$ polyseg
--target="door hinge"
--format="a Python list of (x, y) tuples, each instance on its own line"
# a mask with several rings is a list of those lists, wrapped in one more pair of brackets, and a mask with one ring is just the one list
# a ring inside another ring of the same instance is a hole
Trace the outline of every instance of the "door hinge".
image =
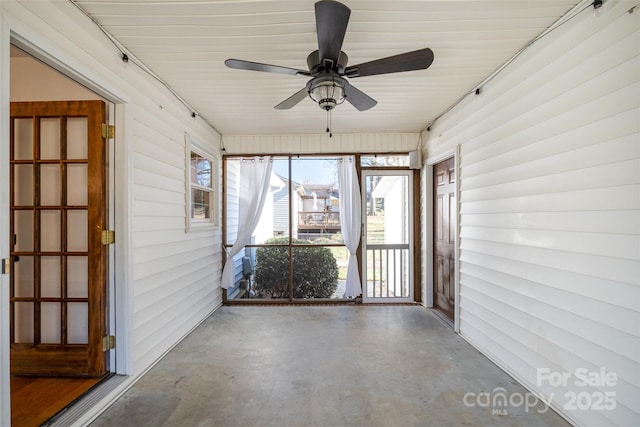
[(115, 136), (115, 126), (113, 125), (102, 124), (102, 137), (108, 139), (113, 139)]
[(2, 259), (2, 261), (1, 274), (6, 275), (6, 274), (10, 274), (10, 259)]
[(114, 244), (115, 242), (115, 231), (111, 230), (103, 230), (102, 233), (101, 241), (103, 245), (107, 245)]
[(103, 337), (103, 344), (102, 342), (103, 352), (107, 351), (115, 348), (115, 336), (113, 335), (108, 335)]

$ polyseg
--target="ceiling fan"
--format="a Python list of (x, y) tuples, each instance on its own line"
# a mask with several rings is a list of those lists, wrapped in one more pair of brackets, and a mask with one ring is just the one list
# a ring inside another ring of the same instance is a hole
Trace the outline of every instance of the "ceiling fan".
[(278, 110), (290, 109), (308, 96), (324, 110), (329, 111), (346, 100), (361, 112), (367, 110), (378, 104), (375, 100), (349, 83), (345, 77), (352, 78), (425, 69), (430, 66), (434, 58), (432, 50), (427, 48), (383, 58), (353, 66), (347, 66), (348, 56), (341, 50), (351, 11), (348, 7), (337, 1), (329, 0), (322, 0), (315, 3), (316, 29), (319, 48), (307, 56), (308, 71), (280, 66), (235, 59), (228, 59), (224, 62), (229, 68), (312, 77), (302, 89), (276, 106)]

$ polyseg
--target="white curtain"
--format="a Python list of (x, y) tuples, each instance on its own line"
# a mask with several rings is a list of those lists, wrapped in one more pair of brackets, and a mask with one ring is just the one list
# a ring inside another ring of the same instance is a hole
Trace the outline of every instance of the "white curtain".
[(239, 181), (243, 183), (243, 191), (240, 192), (239, 209), (239, 220), (237, 237), (235, 242), (231, 249), (227, 252), (227, 257), (221, 280), (221, 288), (226, 289), (233, 286), (235, 275), (235, 266), (233, 257), (240, 252), (249, 241), (259, 221), (267, 197), (271, 194), (269, 190), (272, 162), (270, 157), (253, 157), (255, 158), (243, 160), (240, 166)]
[(359, 296), (362, 292), (361, 283), (358, 268), (358, 263), (356, 251), (359, 245), (361, 232), (361, 196), (354, 156), (344, 156), (338, 159), (338, 176), (340, 220), (342, 233), (345, 245), (349, 252), (349, 257), (346, 281), (345, 297), (354, 297)]

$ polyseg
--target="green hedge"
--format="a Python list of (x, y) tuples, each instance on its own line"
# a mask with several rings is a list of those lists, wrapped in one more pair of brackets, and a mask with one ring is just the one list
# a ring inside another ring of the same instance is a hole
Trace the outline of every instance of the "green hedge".
[[(336, 260), (329, 248), (325, 247), (297, 247), (293, 246), (293, 296), (300, 299), (315, 298), (330, 298), (336, 290), (338, 281), (338, 269)], [(256, 266), (254, 290), (259, 298), (268, 298), (289, 299), (288, 279), (289, 265), (288, 258), (289, 250), (288, 246), (281, 247), (261, 247), (256, 250)], [(265, 244), (281, 245), (288, 245), (289, 237), (276, 237), (266, 241)], [(309, 244), (309, 241), (293, 239), (293, 244)]]

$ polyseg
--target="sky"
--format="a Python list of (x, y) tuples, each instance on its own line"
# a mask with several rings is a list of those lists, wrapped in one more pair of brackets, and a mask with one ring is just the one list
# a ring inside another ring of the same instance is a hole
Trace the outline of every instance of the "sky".
[[(292, 179), (297, 182), (301, 183), (322, 184), (336, 184), (337, 180), (335, 163), (335, 159), (323, 158), (302, 158), (298, 159), (294, 158), (292, 161)], [(280, 176), (287, 177), (288, 173), (288, 165), (286, 159), (275, 159), (273, 165), (273, 171)]]

